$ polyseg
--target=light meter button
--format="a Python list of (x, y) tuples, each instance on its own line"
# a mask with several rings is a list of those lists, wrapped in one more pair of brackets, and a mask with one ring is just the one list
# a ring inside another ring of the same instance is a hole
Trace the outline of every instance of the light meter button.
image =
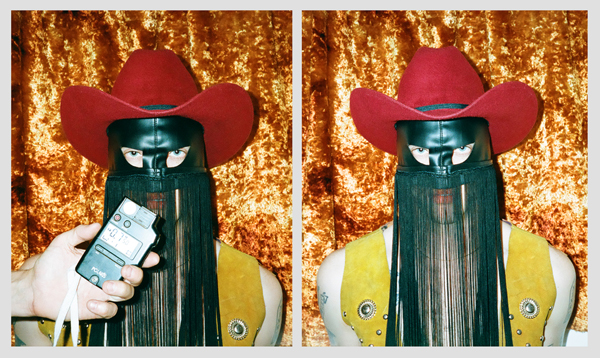
[(125, 228), (129, 228), (131, 226), (131, 222), (128, 220), (126, 220), (123, 224)]
[(90, 277), (90, 282), (94, 284), (98, 283), (99, 279), (98, 276), (94, 275)]

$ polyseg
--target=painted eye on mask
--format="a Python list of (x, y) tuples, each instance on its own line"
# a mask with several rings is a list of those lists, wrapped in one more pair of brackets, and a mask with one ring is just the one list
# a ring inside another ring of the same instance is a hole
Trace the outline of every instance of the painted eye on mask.
[(167, 167), (171, 168), (179, 166), (184, 160), (186, 157), (189, 151), (190, 146), (186, 146), (188, 147), (183, 147), (178, 149), (178, 150), (168, 152), (168, 156), (166, 162)]
[(409, 149), (414, 158), (420, 163), (425, 165), (429, 165), (430, 164), (429, 157), (429, 150), (428, 148), (418, 147), (420, 146), (408, 145)]
[(474, 143), (473, 143), (454, 149), (452, 157), (452, 162), (454, 165), (463, 163), (467, 160), (471, 153), (474, 145)]
[(131, 165), (138, 168), (142, 168), (143, 166), (143, 151), (131, 148), (126, 147), (122, 147), (121, 150), (127, 162)]

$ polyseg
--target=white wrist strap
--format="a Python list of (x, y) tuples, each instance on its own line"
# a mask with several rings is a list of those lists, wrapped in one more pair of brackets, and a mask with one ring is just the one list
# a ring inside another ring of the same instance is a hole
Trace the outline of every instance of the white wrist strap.
[(68, 287), (68, 291), (60, 309), (55, 323), (54, 336), (54, 341), (53, 346), (56, 346), (61, 332), (62, 326), (69, 308), (70, 308), (71, 318), (71, 336), (74, 347), (77, 347), (77, 343), (79, 332), (78, 302), (77, 297), (77, 291), (81, 276), (75, 272), (75, 265), (69, 268), (67, 273)]

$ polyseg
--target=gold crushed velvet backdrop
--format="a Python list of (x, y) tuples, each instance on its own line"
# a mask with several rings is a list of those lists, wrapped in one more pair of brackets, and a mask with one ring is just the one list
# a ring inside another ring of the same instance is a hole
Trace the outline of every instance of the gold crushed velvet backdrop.
[(291, 346), (292, 300), (292, 152), (292, 105), (292, 11), (274, 12), (199, 12), (126, 11), (94, 12), (36, 12), (12, 12), (12, 247), (12, 268), (17, 269), (28, 256), (42, 252), (55, 236), (78, 225), (102, 221), (105, 170), (89, 162), (72, 149), (61, 130), (59, 109), (62, 92), (69, 85), (85, 85), (109, 92), (122, 65), (134, 49), (171, 49), (179, 55), (195, 78), (200, 90), (218, 83), (229, 82), (242, 86), (251, 95), (255, 108), (255, 128), (243, 151), (227, 163), (212, 169), (216, 190), (220, 239), (238, 249), (255, 257), (278, 277), (285, 291), (285, 328), (281, 345)]
[(417, 48), (422, 46), (437, 47), (453, 45), (459, 48), (476, 68), (487, 89), (504, 82), (518, 80), (530, 85), (537, 93), (542, 110), (534, 134), (517, 148), (498, 157), (498, 165), (503, 177), (505, 192), (501, 195), (504, 217), (520, 227), (542, 236), (569, 256), (577, 270), (576, 316), (570, 328), (580, 331), (587, 331), (587, 80), (587, 12), (406, 11), (396, 12), (304, 12), (302, 27), (303, 92), (302, 97), (303, 152), (302, 157), (303, 193), (303, 313), (303, 346), (320, 346), (330, 344), (318, 310), (315, 279), (319, 265), (328, 254), (391, 220), (396, 157), (385, 153), (372, 146), (357, 133), (349, 113), (349, 96), (352, 89), (359, 87), (371, 88), (395, 98), (400, 77)]

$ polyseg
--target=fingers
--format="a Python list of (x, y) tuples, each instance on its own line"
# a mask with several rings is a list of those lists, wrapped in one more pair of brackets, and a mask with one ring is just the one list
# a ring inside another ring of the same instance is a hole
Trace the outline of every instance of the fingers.
[(102, 287), (102, 290), (110, 296), (112, 301), (120, 301), (127, 300), (133, 297), (134, 293), (134, 287), (137, 287), (142, 282), (144, 273), (142, 269), (138, 267), (130, 265), (125, 265), (121, 270), (121, 274), (123, 277), (123, 281), (110, 280), (105, 282)]
[(95, 300), (88, 301), (86, 306), (90, 312), (98, 316), (98, 318), (106, 318), (106, 319), (114, 317), (116, 315), (118, 308), (115, 303)]
[(142, 266), (142, 267), (146, 268), (154, 266), (159, 263), (160, 259), (160, 256), (154, 252), (150, 252), (150, 253), (146, 258)]
[[(134, 288), (140, 285), (143, 279), (144, 273), (142, 269), (136, 266), (126, 265), (121, 268), (121, 274), (123, 278), (123, 281), (110, 280), (103, 283), (102, 290), (109, 295), (111, 301), (116, 302), (127, 300), (132, 298), (134, 294)], [(157, 253), (151, 252), (144, 262), (144, 267), (150, 267), (156, 265), (160, 259)]]
[(105, 281), (102, 286), (102, 290), (109, 296), (109, 300), (114, 302), (118, 302), (128, 300), (132, 298), (134, 294), (134, 287), (133, 285), (123, 281), (109, 280), (111, 281)]
[(121, 273), (125, 281), (111, 280), (103, 282), (102, 291), (108, 295), (108, 301), (94, 300), (96, 299), (89, 300), (86, 305), (89, 311), (98, 316), (97, 318), (112, 318), (117, 312), (117, 305), (113, 302), (119, 302), (131, 299), (134, 295), (135, 291), (135, 287), (141, 283), (143, 276), (143, 272), (141, 268), (133, 266), (127, 265), (122, 268)]
[(142, 282), (143, 276), (143, 270), (138, 267), (129, 265), (127, 265), (122, 267), (121, 274), (123, 277), (124, 281), (135, 287), (136, 287)]

